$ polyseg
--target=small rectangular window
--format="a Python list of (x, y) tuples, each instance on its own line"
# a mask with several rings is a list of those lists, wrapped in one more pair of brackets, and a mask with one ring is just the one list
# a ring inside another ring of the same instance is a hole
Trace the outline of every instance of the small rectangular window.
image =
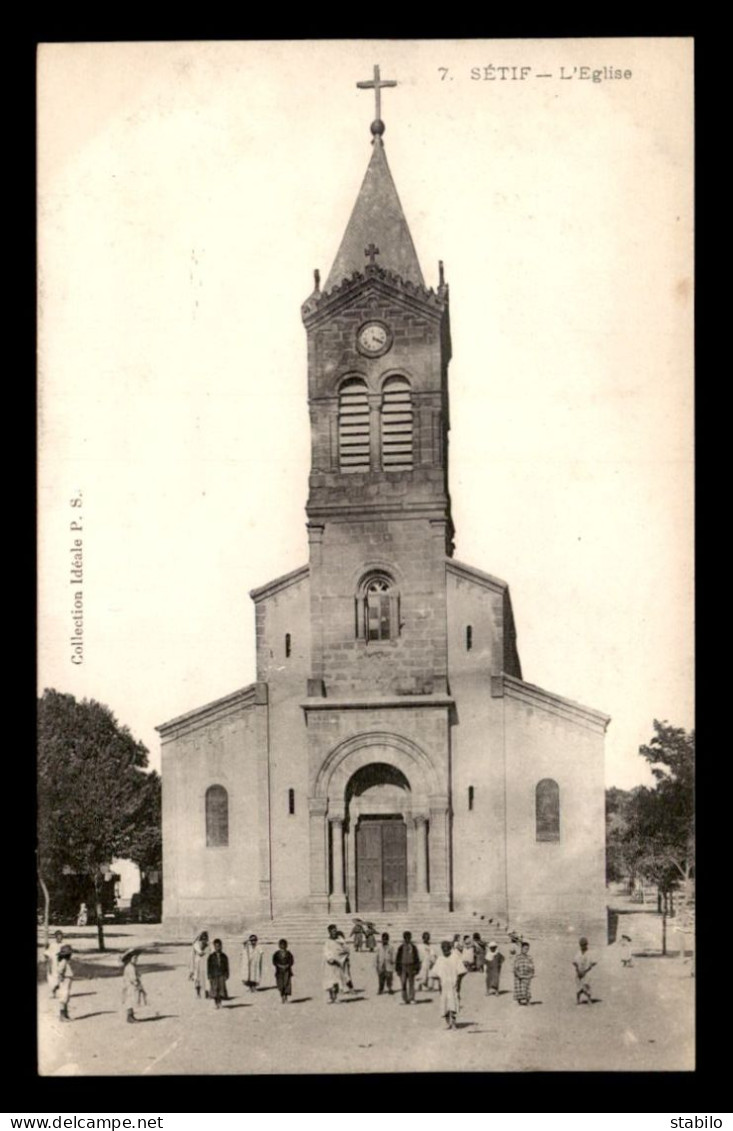
[(285, 637), (285, 654), (286, 658), (289, 658), (291, 654), (291, 634), (286, 632)]
[(473, 637), (472, 630), (472, 626), (468, 625), (466, 628), (466, 650), (469, 651), (472, 649)]
[(294, 815), (295, 811), (295, 792), (293, 788), (288, 789), (288, 811), (289, 815)]
[(472, 785), (468, 787), (468, 807), (469, 811), (473, 810), (474, 800), (474, 788)]

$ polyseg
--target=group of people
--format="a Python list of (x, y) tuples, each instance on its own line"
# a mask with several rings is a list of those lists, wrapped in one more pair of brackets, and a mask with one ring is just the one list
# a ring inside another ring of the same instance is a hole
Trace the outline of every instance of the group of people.
[[(498, 996), (502, 966), (505, 958), (496, 942), (484, 942), (478, 932), (441, 941), (439, 950), (432, 944), (430, 932), (424, 931), (419, 944), (413, 941), (411, 932), (405, 931), (400, 946), (395, 947), (386, 931), (375, 946), (375, 965), (378, 983), (377, 994), (392, 993), (395, 973), (400, 980), (402, 1004), (414, 1004), (416, 990), (439, 991), (440, 1011), (448, 1029), (457, 1029), (456, 1018), (460, 1008), (462, 979), (469, 971), (485, 973), (487, 996)], [(343, 932), (334, 924), (330, 924), (323, 954), (323, 985), (329, 1003), (337, 1002), (339, 993), (354, 990), (350, 964), (350, 949)], [(529, 955), (529, 943), (513, 935), (512, 941), (520, 946), (514, 962), (514, 996), (518, 1003), (525, 1005), (531, 1000), (531, 982), (535, 972), (533, 961)]]
[[(50, 999), (59, 1002), (59, 1020), (63, 1022), (71, 1021), (68, 1009), (74, 975), (71, 959), (73, 952), (72, 947), (64, 941), (63, 931), (57, 930), (46, 948), (44, 955), (46, 962), (46, 975)], [(147, 1004), (147, 996), (142, 984), (137, 967), (137, 960), (143, 948), (129, 948), (119, 958), (122, 977), (122, 1005), (128, 1022), (135, 1022), (134, 1007)]]
[[(221, 1002), (229, 999), (227, 984), (230, 977), (229, 958), (223, 951), (221, 939), (215, 939), (210, 947), (208, 931), (200, 931), (194, 940), (189, 965), (189, 979), (193, 982), (197, 998), (204, 996), (213, 1000), (217, 1009), (221, 1007)], [(262, 980), (264, 950), (256, 934), (250, 934), (242, 943), (241, 966), (241, 980), (251, 994), (256, 992)], [(292, 995), (292, 976), (294, 960), (286, 939), (282, 938), (278, 943), (278, 948), (272, 956), (276, 983), (283, 1005)]]
[[(375, 929), (373, 946), (366, 942), (367, 949), (374, 952), (378, 995), (394, 993), (394, 974), (399, 978), (402, 1004), (414, 1004), (416, 990), (439, 992), (440, 1012), (449, 1030), (457, 1028), (456, 1018), (460, 1009), (462, 980), (468, 972), (484, 973), (487, 996), (498, 996), (504, 955), (495, 941), (484, 943), (479, 933), (444, 939), (436, 949), (429, 932), (423, 932), (419, 943), (413, 941), (411, 932), (405, 931), (398, 947), (392, 943), (389, 933), (383, 932), (377, 943)], [(189, 965), (189, 978), (193, 983), (196, 996), (212, 1000), (217, 1010), (229, 997), (230, 964), (219, 937), (210, 942), (208, 931), (200, 931), (192, 943)], [(341, 994), (355, 991), (351, 970), (351, 947), (337, 924), (329, 924), (323, 952), (323, 986), (330, 1004), (337, 1002)], [(68, 1005), (73, 981), (72, 951), (59, 929), (45, 951), (49, 996), (59, 1002), (59, 1020), (69, 1021)], [(148, 1004), (137, 965), (142, 948), (129, 948), (120, 957), (122, 980), (122, 1004), (127, 1022), (136, 1022), (135, 1007)], [(511, 933), (515, 1001), (520, 1005), (529, 1006), (535, 969), (528, 941)], [(241, 957), (241, 981), (250, 993), (256, 992), (262, 983), (264, 950), (256, 934), (248, 934), (243, 941)], [(286, 939), (281, 937), (272, 957), (276, 985), (283, 1005), (291, 998), (294, 960)], [(597, 964), (590, 954), (588, 940), (582, 936), (574, 962), (577, 1004), (593, 1004), (589, 974)], [(363, 930), (351, 933), (356, 951), (362, 949), (368, 936)], [(624, 965), (630, 962), (630, 947)]]

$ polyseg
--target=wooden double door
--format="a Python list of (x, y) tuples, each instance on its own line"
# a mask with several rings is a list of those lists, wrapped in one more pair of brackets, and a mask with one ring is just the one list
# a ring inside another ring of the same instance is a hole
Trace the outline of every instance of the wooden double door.
[(403, 819), (399, 817), (395, 819), (361, 818), (356, 833), (356, 855), (357, 911), (407, 911), (407, 849), (406, 826)]

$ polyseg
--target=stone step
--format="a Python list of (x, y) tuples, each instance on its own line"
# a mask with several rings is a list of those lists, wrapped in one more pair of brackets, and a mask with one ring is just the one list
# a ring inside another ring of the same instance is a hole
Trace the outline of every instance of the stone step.
[[(478, 920), (458, 914), (439, 912), (433, 915), (428, 912), (418, 912), (413, 914), (382, 913), (371, 918), (378, 935), (385, 931), (390, 934), (391, 940), (399, 939), (408, 929), (417, 942), (424, 931), (429, 931), (434, 941), (457, 934), (472, 934), (476, 931), (480, 932), (484, 941), (495, 941), (506, 944), (510, 941), (504, 923), (500, 929), (486, 920)], [(334, 922), (349, 940), (353, 922), (353, 916), (335, 914), (325, 917), (294, 913), (277, 917), (273, 920), (253, 925), (251, 929), (262, 941), (277, 942), (280, 937), (287, 938), (289, 942), (303, 942), (321, 943), (325, 939), (327, 922)]]
[[(375, 924), (377, 935), (388, 932), (392, 941), (400, 941), (404, 932), (409, 930), (414, 940), (419, 941), (423, 932), (429, 931), (433, 942), (478, 931), (485, 942), (494, 941), (503, 945), (510, 945), (510, 938), (505, 920), (497, 917), (492, 923), (487, 917), (481, 918), (459, 912), (420, 910), (413, 912), (376, 913), (372, 916), (362, 916)], [(207, 926), (212, 938), (218, 934), (227, 939), (241, 939), (254, 932), (263, 943), (276, 945), (280, 938), (286, 938), (288, 942), (322, 944), (327, 936), (326, 926), (333, 921), (349, 940), (355, 917), (348, 913), (335, 913), (314, 915), (307, 912), (294, 912), (263, 920), (254, 918), (237, 922), (233, 921), (209, 922)], [(189, 931), (181, 923), (174, 925), (167, 931), (163, 922), (163, 934), (182, 942), (194, 933), (194, 925)], [(537, 928), (523, 932), (529, 940), (539, 939), (546, 935), (557, 935), (556, 931)]]

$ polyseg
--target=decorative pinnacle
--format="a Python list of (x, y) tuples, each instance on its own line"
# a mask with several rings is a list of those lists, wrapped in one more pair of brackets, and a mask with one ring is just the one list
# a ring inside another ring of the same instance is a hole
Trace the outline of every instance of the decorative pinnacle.
[(384, 134), (385, 128), (384, 122), (381, 119), (381, 90), (390, 87), (395, 87), (398, 85), (396, 80), (381, 80), (379, 65), (374, 65), (374, 76), (372, 80), (366, 80), (357, 82), (357, 88), (362, 89), (374, 89), (375, 95), (375, 119), (372, 123), (370, 128), (374, 137), (380, 137)]

